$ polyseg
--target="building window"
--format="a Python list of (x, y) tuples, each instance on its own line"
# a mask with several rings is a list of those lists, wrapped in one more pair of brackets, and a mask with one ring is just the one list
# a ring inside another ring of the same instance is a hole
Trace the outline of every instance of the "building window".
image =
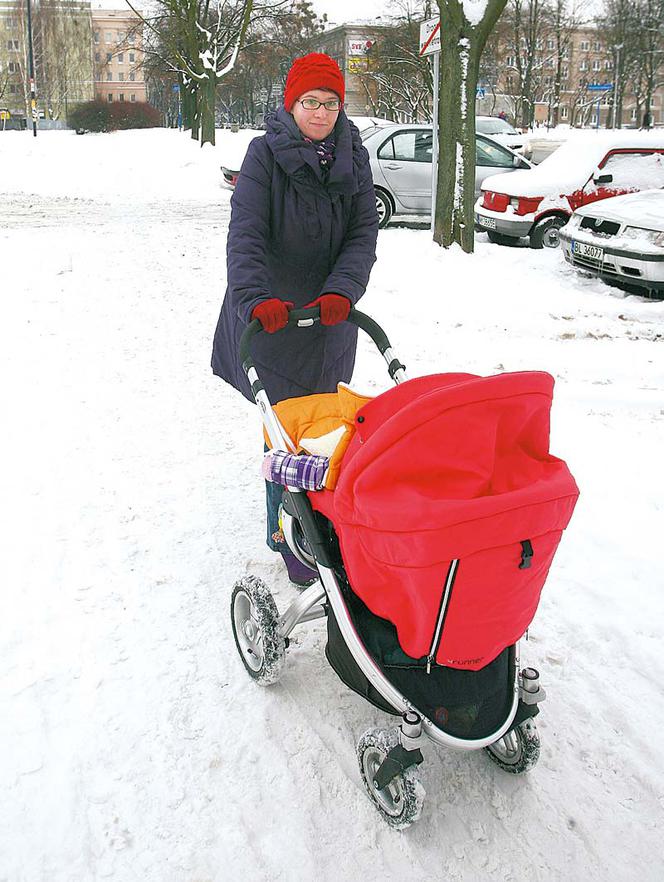
[(124, 80), (124, 72), (120, 72), (119, 75), (119, 81), (123, 82)]
[(99, 32), (100, 31), (96, 30), (94, 32), (94, 40), (95, 44), (98, 44), (99, 42)]
[(509, 75), (506, 78), (506, 86), (507, 88), (510, 93), (513, 88), (513, 80), (514, 80), (513, 76)]
[(120, 102), (124, 102), (124, 94), (122, 93), (120, 93), (118, 97), (118, 99)]
[(508, 56), (506, 60), (506, 63), (508, 67), (515, 67), (515, 57), (513, 56)]
[(597, 52), (601, 51), (601, 43), (596, 41), (596, 42), (593, 43), (593, 50)]
[(124, 63), (123, 54), (124, 53), (120, 53), (119, 55), (118, 53), (117, 59), (118, 63)]
[(129, 55), (129, 62), (133, 63), (134, 61), (135, 63), (135, 54), (134, 52), (130, 52)]
[(99, 72), (96, 72), (95, 75), (95, 81), (101, 81), (101, 76)]
[(134, 82), (135, 80), (135, 73), (131, 72), (129, 75), (129, 81)]
[(136, 101), (136, 97), (135, 93), (132, 93), (130, 96), (130, 100), (131, 102), (135, 102)]
[(112, 93), (108, 93), (107, 99), (110, 104), (113, 100), (113, 96)]
[(632, 108), (631, 113), (631, 120), (634, 121), (636, 120), (636, 108)]
[(109, 63), (112, 61), (112, 53), (108, 52), (106, 54), (106, 62)]
[(18, 51), (19, 47), (19, 43), (18, 40), (8, 40), (7, 43), (7, 49), (10, 51)]
[(112, 73), (113, 72), (109, 71), (106, 76), (107, 81), (112, 81)]
[(599, 60), (594, 60), (592, 64), (592, 67), (593, 71), (600, 71), (601, 69), (601, 61)]
[(569, 111), (567, 106), (562, 106), (560, 111), (561, 119), (567, 119), (569, 114)]
[(611, 60), (606, 60), (605, 63), (605, 70), (609, 71), (613, 70), (613, 61)]
[(562, 51), (561, 56), (564, 60), (568, 60), (569, 58), (569, 50), (570, 49), (566, 48)]
[(545, 85), (547, 86), (551, 86), (553, 81), (553, 79), (551, 76), (547, 76), (546, 78), (545, 76)]
[(17, 88), (15, 84), (9, 84), (9, 90), (10, 94), (16, 94), (17, 90)]
[(588, 65), (586, 61), (585, 60), (580, 63), (579, 67), (579, 71), (583, 72), (584, 71), (588, 70)]
[(111, 31), (107, 31), (105, 35), (106, 41), (108, 43), (112, 43), (113, 40)]
[(569, 70), (568, 67), (563, 67), (561, 70), (561, 76), (563, 79), (567, 79), (569, 74)]
[(590, 47), (590, 42), (588, 41), (581, 41), (580, 46), (580, 50), (583, 51), (589, 51)]
[(550, 58), (546, 60), (545, 66), (548, 68), (553, 68), (554, 66), (554, 60), (551, 58)]
[(95, 60), (95, 62), (99, 63), (101, 58), (101, 54), (99, 52), (95, 52), (94, 56)]
[(8, 71), (11, 73), (20, 73), (20, 67), (18, 62), (9, 62), (8, 65)]
[(547, 39), (547, 49), (550, 50), (554, 49), (554, 40), (552, 39)]

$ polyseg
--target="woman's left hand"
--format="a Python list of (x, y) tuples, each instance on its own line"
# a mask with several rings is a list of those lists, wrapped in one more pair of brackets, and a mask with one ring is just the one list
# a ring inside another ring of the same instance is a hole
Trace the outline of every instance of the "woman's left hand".
[(322, 325), (329, 326), (339, 324), (347, 319), (351, 308), (351, 304), (349, 299), (342, 295), (330, 293), (326, 293), (306, 305), (305, 308), (311, 308), (317, 306), (320, 308), (320, 320)]

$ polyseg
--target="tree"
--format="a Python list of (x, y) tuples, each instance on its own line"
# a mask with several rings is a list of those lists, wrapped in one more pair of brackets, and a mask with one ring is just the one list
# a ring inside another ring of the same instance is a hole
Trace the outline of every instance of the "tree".
[(466, 253), (474, 250), (474, 195), (476, 155), (475, 150), (475, 111), (476, 93), (481, 55), (487, 40), (505, 6), (505, 0), (437, 0), (440, 16), (441, 58), (440, 65), (438, 122), (439, 145), (434, 232), (435, 241), (446, 247), (457, 241)]
[(352, 59), (360, 67), (360, 80), (374, 115), (414, 123), (431, 121), (431, 97), (433, 93), (433, 84), (431, 68), (428, 58), (419, 56), (419, 39), (420, 19), (429, 17), (430, 10), (406, 3), (401, 5), (400, 15), (394, 19), (395, 25), (391, 30), (382, 32), (380, 38), (367, 49), (364, 58)]
[(177, 76), (182, 96), (183, 112), (194, 139), (200, 138), (201, 144), (215, 144), (215, 112), (218, 83), (233, 70), (248, 27), (254, 4), (253, 0), (170, 0), (154, 0), (154, 13), (147, 19), (126, 0), (127, 4), (144, 23), (147, 30), (144, 52), (158, 59), (165, 68)]

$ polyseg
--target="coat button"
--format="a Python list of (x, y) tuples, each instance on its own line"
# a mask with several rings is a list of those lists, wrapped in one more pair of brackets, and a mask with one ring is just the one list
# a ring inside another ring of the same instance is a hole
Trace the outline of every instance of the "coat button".
[(358, 416), (357, 418), (357, 422), (359, 423), (363, 423), (365, 419), (364, 416)]

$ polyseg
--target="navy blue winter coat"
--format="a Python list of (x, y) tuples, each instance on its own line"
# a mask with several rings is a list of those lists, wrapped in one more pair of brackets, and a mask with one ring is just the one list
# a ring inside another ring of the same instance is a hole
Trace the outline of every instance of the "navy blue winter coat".
[[(267, 133), (251, 141), (231, 201), (232, 210), (227, 245), (227, 268), (228, 284), (214, 338), (212, 370), (252, 400), (249, 385), (238, 359), (239, 340), (255, 306), (262, 300), (277, 297), (301, 307), (324, 293), (340, 293), (355, 304), (365, 291), (375, 258), (378, 224), (373, 183), (367, 151), (362, 145), (358, 131), (341, 110), (334, 130), (335, 158), (326, 183), (313, 145), (304, 140), (292, 116), (283, 107), (266, 119)], [(336, 390), (337, 382), (351, 380), (357, 342), (357, 329), (348, 323), (327, 327), (317, 324), (310, 328), (288, 327), (275, 334), (260, 333), (253, 338), (251, 353), (272, 404), (286, 398)]]

